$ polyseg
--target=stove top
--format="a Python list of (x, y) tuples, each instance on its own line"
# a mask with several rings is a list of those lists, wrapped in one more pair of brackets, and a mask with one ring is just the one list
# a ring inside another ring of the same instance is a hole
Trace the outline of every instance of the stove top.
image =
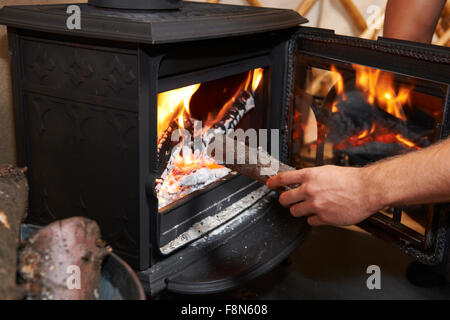
[(66, 25), (66, 21), (69, 16), (66, 11), (68, 4), (29, 6), (7, 6), (0, 10), (0, 23), (19, 28), (29, 28), (31, 24), (34, 30), (62, 34), (67, 34), (109, 40), (158, 44), (226, 37), (252, 34), (295, 27), (308, 21), (294, 11), (270, 8), (189, 2), (183, 2), (183, 6), (178, 10), (128, 10), (101, 8), (86, 4), (77, 4), (81, 10), (81, 30), (69, 30)]

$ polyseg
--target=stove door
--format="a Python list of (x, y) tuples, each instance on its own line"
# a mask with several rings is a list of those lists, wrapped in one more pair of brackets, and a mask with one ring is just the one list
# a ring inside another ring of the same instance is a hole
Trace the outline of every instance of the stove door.
[[(302, 27), (293, 40), (291, 49), (293, 53), (291, 86), (293, 94), (288, 117), (289, 162), (299, 168), (330, 164), (344, 166), (362, 166), (384, 158), (424, 148), (438, 140), (447, 137), (449, 132), (448, 97), (450, 78), (450, 50), (447, 48), (382, 38), (377, 41), (335, 35), (333, 31)], [(360, 227), (395, 244), (402, 250), (423, 263), (435, 265), (442, 261), (447, 251), (446, 238), (448, 228), (446, 221), (447, 205), (424, 205), (419, 206), (396, 208), (385, 208), (362, 223)]]

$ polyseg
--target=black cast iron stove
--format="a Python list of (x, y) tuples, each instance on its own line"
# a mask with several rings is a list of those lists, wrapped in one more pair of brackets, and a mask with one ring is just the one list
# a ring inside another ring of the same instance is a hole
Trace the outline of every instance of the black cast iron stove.
[[(215, 104), (243, 81), (253, 69), (263, 70), (264, 78), (258, 90), (254, 95), (256, 107), (239, 122), (242, 128), (281, 128), (285, 127), (289, 90), (287, 82), (291, 56), (290, 40), (298, 25), (306, 20), (294, 12), (286, 10), (195, 3), (167, 0), (114, 1), (90, 0), (89, 4), (79, 4), (81, 11), (81, 30), (67, 30), (67, 5), (4, 7), (0, 13), (0, 22), (8, 25), (9, 43), (12, 61), (19, 165), (28, 166), (31, 190), (29, 223), (44, 224), (57, 219), (78, 215), (88, 216), (99, 223), (104, 237), (119, 255), (137, 269), (148, 292), (153, 295), (164, 289), (185, 293), (203, 293), (220, 291), (234, 287), (266, 271), (284, 259), (303, 239), (307, 228), (303, 220), (296, 220), (278, 208), (275, 195), (257, 183), (239, 175), (229, 174), (186, 196), (163, 207), (158, 203), (155, 181), (161, 176), (158, 121), (162, 109), (158, 105), (165, 93), (202, 82), (201, 87), (192, 98), (192, 110), (201, 116), (215, 110), (201, 101)], [(283, 148), (280, 154), (287, 160), (287, 149)], [(166, 10), (160, 11), (139, 9), (160, 9), (162, 5)]]
[[(229, 114), (234, 121), (224, 121), (242, 129), (279, 129), (280, 160), (300, 167), (324, 164), (363, 165), (377, 159), (423, 147), (448, 135), (448, 89), (450, 82), (449, 49), (386, 39), (372, 41), (335, 35), (332, 31), (300, 27), (306, 20), (293, 11), (287, 10), (185, 2), (170, 0), (90, 0), (88, 4), (80, 4), (81, 29), (67, 29), (67, 5), (25, 6), (6, 7), (0, 10), (0, 23), (7, 25), (12, 68), (18, 160), (20, 166), (27, 166), (31, 188), (29, 223), (42, 225), (58, 219), (79, 215), (90, 217), (99, 223), (104, 237), (118, 254), (136, 269), (148, 293), (153, 296), (165, 289), (180, 293), (211, 293), (233, 288), (269, 270), (288, 256), (303, 240), (308, 230), (305, 220), (293, 218), (277, 204), (277, 195), (258, 183), (209, 163), (193, 171), (221, 173), (210, 181), (203, 181), (204, 175), (189, 176), (193, 167), (179, 161), (169, 176), (171, 158), (164, 148), (169, 133), (192, 125), (192, 118), (209, 122), (217, 115)], [(387, 208), (362, 224), (364, 228), (391, 241), (420, 261), (435, 265), (445, 263), (447, 255), (447, 207), (443, 205), (414, 208)], [(378, 84), (389, 91), (376, 92), (364, 85), (363, 70), (369, 76), (387, 80), (390, 86)], [(422, 214), (426, 217), (420, 227), (407, 225), (402, 217)], [(190, 179), (175, 179), (164, 188), (164, 183), (181, 175)]]

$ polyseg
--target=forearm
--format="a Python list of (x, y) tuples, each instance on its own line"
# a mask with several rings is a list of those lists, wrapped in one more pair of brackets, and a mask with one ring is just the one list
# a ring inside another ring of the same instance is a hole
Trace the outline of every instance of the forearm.
[(384, 31), (384, 37), (393, 38), (419, 42), (430, 43), (432, 39), (440, 14), (445, 3), (445, 0), (389, 0), (386, 9)]
[(445, 140), (428, 148), (379, 162), (361, 169), (360, 173), (363, 184), (367, 189), (369, 201), (373, 202), (377, 207), (401, 205), (411, 205), (427, 203), (445, 202), (450, 201), (450, 170), (449, 166), (450, 156), (450, 140)]

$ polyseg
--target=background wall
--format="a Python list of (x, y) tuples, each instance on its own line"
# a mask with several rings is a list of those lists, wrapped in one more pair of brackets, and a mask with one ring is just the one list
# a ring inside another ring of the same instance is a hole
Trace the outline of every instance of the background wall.
[[(6, 33), (6, 28), (0, 25), (0, 163), (16, 163), (12, 102), (8, 49)], [(339, 0), (318, 0), (313, 6), (306, 16), (310, 20), (307, 25), (317, 27), (332, 29), (341, 34), (359, 36), (360, 32)], [(383, 9), (388, 0), (354, 0), (354, 2), (368, 24), (371, 24), (372, 14), (370, 10), (377, 6)], [(0, 0), (0, 8), (6, 5), (21, 5), (88, 2), (85, 0)], [(285, 8), (296, 10), (301, 0), (258, 0), (263, 6), (272, 7)], [(247, 0), (221, 0), (221, 3), (228, 4), (248, 5)], [(208, 0), (194, 0), (193, 1), (203, 2)]]

